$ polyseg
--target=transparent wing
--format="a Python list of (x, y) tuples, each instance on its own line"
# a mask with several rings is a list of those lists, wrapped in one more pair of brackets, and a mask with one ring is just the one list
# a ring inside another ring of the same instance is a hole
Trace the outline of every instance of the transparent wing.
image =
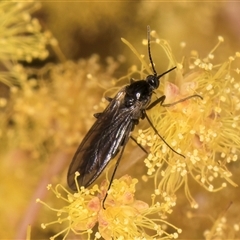
[(101, 173), (112, 158), (118, 153), (119, 149), (125, 138), (129, 138), (129, 135), (133, 127), (133, 122), (131, 116), (131, 112), (132, 110), (128, 108), (124, 108), (122, 101), (123, 100), (124, 90), (121, 90), (117, 95), (110, 103), (103, 113), (99, 115), (97, 120), (88, 132), (82, 141), (77, 150), (70, 165), (67, 178), (69, 187), (73, 190), (76, 190), (75, 179), (74, 181), (76, 170), (81, 174), (78, 178), (78, 182), (79, 186), (83, 186), (87, 187), (96, 180)]

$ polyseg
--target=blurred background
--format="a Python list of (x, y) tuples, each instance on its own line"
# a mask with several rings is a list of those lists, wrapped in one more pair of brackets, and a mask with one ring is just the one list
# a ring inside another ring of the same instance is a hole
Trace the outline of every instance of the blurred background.
[[(141, 44), (141, 40), (146, 37), (146, 26), (150, 25), (152, 30), (156, 30), (160, 37), (169, 41), (176, 55), (179, 50), (179, 44), (183, 41), (187, 43), (188, 49), (194, 49), (201, 50), (202, 54), (207, 53), (212, 47), (219, 35), (223, 36), (225, 40), (225, 45), (229, 47), (234, 52), (238, 46), (238, 42), (240, 33), (238, 28), (239, 18), (238, 14), (239, 10), (239, 3), (228, 2), (222, 3), (206, 3), (178, 2), (164, 2), (160, 3), (156, 2), (141, 1), (135, 2), (124, 2), (118, 1), (110, 2), (99, 2), (95, 1), (70, 3), (66, 2), (58, 3), (43, 1), (42, 8), (36, 15), (40, 20), (43, 26), (51, 30), (54, 35), (58, 40), (61, 48), (67, 58), (74, 59), (81, 57), (88, 57), (94, 53), (99, 54), (103, 60), (107, 56), (117, 57), (120, 53), (129, 58), (128, 64), (131, 65), (135, 59), (130, 59), (129, 52), (120, 40), (121, 36), (125, 38), (133, 44), (138, 49), (144, 49)], [(182, 52), (178, 55), (182, 56)]]
[[(46, 230), (40, 229), (40, 223), (51, 220), (50, 212), (42, 206), (35, 206), (35, 199), (39, 197), (50, 204), (55, 201), (46, 190), (45, 186), (49, 183), (65, 182), (67, 169), (73, 155), (81, 139), (94, 121), (92, 114), (101, 110), (100, 102), (105, 89), (109, 87), (112, 80), (126, 75), (129, 68), (133, 65), (141, 66), (139, 60), (119, 38), (124, 37), (142, 54), (147, 54), (147, 47), (142, 45), (142, 40), (146, 38), (148, 25), (159, 34), (160, 38), (166, 39), (170, 44), (176, 58), (179, 63), (184, 56), (189, 56), (192, 50), (198, 51), (200, 57), (205, 57), (216, 44), (219, 35), (224, 36), (224, 43), (217, 51), (217, 61), (222, 62), (239, 50), (240, 32), (240, 3), (227, 1), (223, 2), (160, 2), (140, 1), (132, 2), (124, 1), (102, 2), (98, 1), (70, 2), (41, 1), (41, 8), (31, 14), (38, 19), (44, 31), (49, 30), (57, 40), (61, 51), (60, 56), (49, 47), (50, 54), (48, 58), (43, 61), (34, 61), (25, 65), (38, 68), (50, 63), (59, 64), (65, 58), (79, 63), (75, 66), (69, 66), (73, 70), (70, 73), (63, 67), (50, 74), (56, 75), (59, 80), (53, 87), (59, 95), (55, 99), (57, 103), (47, 99), (43, 93), (41, 100), (44, 104), (44, 109), (50, 108), (48, 114), (51, 118), (53, 129), (35, 128), (32, 134), (24, 133), (25, 140), (17, 139), (11, 147), (9, 142), (1, 146), (2, 156), (0, 197), (1, 205), (1, 226), (0, 235), (2, 239), (25, 239), (26, 227), (30, 223), (32, 227), (31, 239), (47, 239), (54, 234), (55, 230), (50, 228)], [(240, 222), (238, 213), (227, 208), (232, 201), (234, 206), (239, 205), (239, 190), (231, 186), (227, 189), (213, 195), (205, 191), (194, 183), (190, 183), (192, 187), (193, 195), (199, 202), (199, 209), (195, 211), (196, 217), (192, 219), (187, 218), (187, 213), (192, 210), (184, 195), (180, 191), (178, 195), (178, 203), (169, 221), (184, 230), (179, 239), (202, 239), (204, 230), (210, 229), (221, 214), (230, 216), (233, 223)], [(74, 77), (73, 73), (78, 72), (78, 68), (86, 68), (86, 73), (82, 70), (79, 74), (86, 74), (89, 69), (98, 80), (94, 79), (91, 83), (82, 82), (77, 88), (81, 90), (81, 94), (74, 92), (74, 85), (68, 86), (63, 80)], [(166, 56), (152, 45), (152, 54), (158, 73), (165, 71), (168, 64)], [(132, 176), (144, 174), (145, 169), (144, 162), (139, 160)], [(42, 140), (27, 149), (25, 145), (21, 147), (23, 142), (34, 142), (41, 136)], [(239, 184), (239, 169), (233, 168), (233, 180)], [(65, 102), (70, 95), (78, 97), (73, 105)], [(140, 193), (138, 199), (144, 198), (146, 186), (139, 186)], [(5, 96), (9, 95), (5, 86), (1, 85), (0, 93)], [(131, 156), (131, 145), (124, 155)], [(181, 47), (183, 42), (186, 43), (185, 49)], [(91, 58), (85, 62), (78, 60)], [(57, 115), (52, 118), (56, 108)], [(140, 150), (139, 159), (143, 159)], [(63, 114), (67, 110), (68, 116)], [(105, 87), (99, 88), (102, 83)], [(83, 93), (84, 88), (89, 90)], [(6, 141), (3, 137), (2, 142)], [(102, 78), (103, 82), (99, 83)]]

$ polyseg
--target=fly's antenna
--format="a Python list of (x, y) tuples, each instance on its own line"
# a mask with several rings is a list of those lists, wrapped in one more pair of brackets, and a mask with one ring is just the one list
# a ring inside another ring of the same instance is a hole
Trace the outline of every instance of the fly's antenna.
[(159, 79), (166, 74), (177, 68), (176, 66), (172, 68), (161, 74), (157, 76), (157, 79)]
[(153, 71), (155, 76), (159, 79), (164, 75), (168, 73), (176, 68), (176, 66), (165, 72), (158, 76), (157, 75), (157, 73), (155, 69), (151, 54), (150, 41), (151, 39), (150, 34), (151, 30), (149, 24), (147, 27), (147, 34), (148, 46), (148, 50), (149, 58), (152, 68)]
[(155, 69), (151, 54), (150, 41), (151, 39), (150, 34), (151, 30), (149, 24), (147, 27), (147, 33), (148, 47), (148, 52), (149, 58), (152, 68), (152, 69), (154, 73), (154, 75), (157, 75), (157, 73)]

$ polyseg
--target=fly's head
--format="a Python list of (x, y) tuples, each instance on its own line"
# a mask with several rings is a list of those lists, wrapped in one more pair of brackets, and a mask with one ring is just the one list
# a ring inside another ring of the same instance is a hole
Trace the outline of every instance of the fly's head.
[(124, 102), (126, 107), (136, 106), (140, 104), (142, 107), (140, 108), (143, 108), (148, 105), (149, 101), (150, 103), (152, 93), (154, 89), (153, 88), (151, 84), (144, 80), (140, 80), (132, 83), (130, 85), (126, 86), (126, 92)]
[(160, 76), (156, 76), (158, 75), (156, 74), (152, 75), (148, 75), (146, 78), (146, 81), (149, 85), (152, 90), (153, 92), (153, 90), (158, 88), (159, 84), (159, 80)]

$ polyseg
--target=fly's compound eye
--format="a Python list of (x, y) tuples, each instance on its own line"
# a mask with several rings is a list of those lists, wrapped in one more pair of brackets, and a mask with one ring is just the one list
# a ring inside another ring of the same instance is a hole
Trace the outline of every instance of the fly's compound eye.
[(159, 81), (157, 77), (158, 76), (152, 75), (148, 75), (146, 79), (147, 83), (154, 89), (157, 89), (159, 85)]

